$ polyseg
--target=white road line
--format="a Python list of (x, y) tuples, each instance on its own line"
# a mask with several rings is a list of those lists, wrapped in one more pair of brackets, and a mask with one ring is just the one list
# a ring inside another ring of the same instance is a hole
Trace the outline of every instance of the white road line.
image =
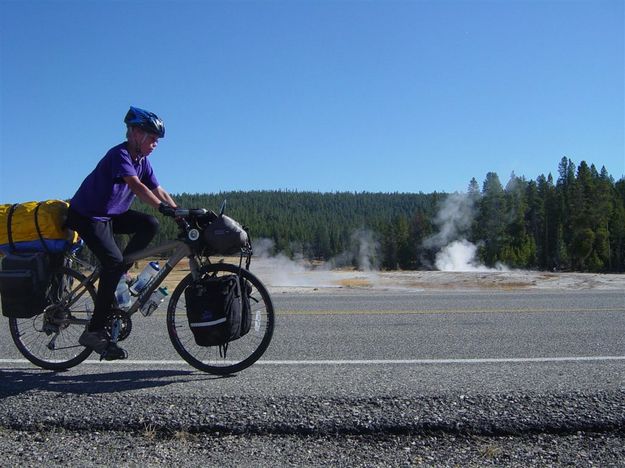
[[(378, 359), (366, 360), (261, 360), (253, 365), (272, 365), (276, 366), (305, 365), (324, 365), (331, 366), (354, 365), (406, 365), (471, 364), (506, 363), (534, 363), (567, 362), (625, 361), (625, 356), (574, 356), (570, 357), (547, 357), (525, 358), (485, 358), (463, 359), (422, 359), (388, 360)], [(179, 360), (123, 360), (107, 362), (108, 361), (88, 360), (80, 365), (136, 365), (145, 366), (188, 365), (185, 361)], [(0, 364), (31, 364), (25, 359), (0, 359)]]

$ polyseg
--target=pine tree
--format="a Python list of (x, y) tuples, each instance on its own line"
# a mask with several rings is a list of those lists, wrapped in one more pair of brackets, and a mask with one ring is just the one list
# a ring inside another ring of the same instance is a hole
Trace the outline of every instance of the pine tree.
[[(614, 182), (604, 166), (600, 171), (582, 161), (578, 168), (565, 156), (558, 165), (559, 176), (555, 185), (551, 173), (529, 182), (513, 173), (504, 190), (496, 173), (490, 172), (486, 175), (481, 192), (475, 177), (469, 183), (466, 196), (475, 203), (476, 215), (467, 238), (480, 246), (480, 260), (491, 266), (502, 259), (518, 267), (548, 269), (574, 269), (592, 271), (625, 271), (625, 179)], [(218, 211), (223, 200), (228, 199), (226, 214), (248, 226), (253, 242), (267, 237), (273, 244), (273, 252), (326, 260), (354, 249), (353, 232), (365, 229), (380, 241), (382, 265), (386, 268), (418, 268), (432, 266), (437, 250), (423, 246), (424, 240), (438, 231), (434, 223), (435, 215), (448, 195), (444, 193), (330, 193), (283, 191), (240, 191), (206, 194), (177, 193), (174, 197), (180, 206), (188, 208), (204, 207)], [(132, 207), (158, 217), (161, 228), (153, 242), (157, 244), (178, 237), (178, 227), (172, 219), (163, 217), (154, 209), (138, 202)], [(127, 241), (125, 236), (120, 236), (119, 241), (122, 247)]]
[(494, 266), (500, 259), (501, 249), (504, 245), (505, 229), (505, 202), (504, 191), (497, 174), (493, 172), (488, 172), (483, 185), (482, 195), (479, 206), (479, 211), (477, 227), (478, 235), (477, 237), (483, 241), (483, 245), (481, 249), (481, 259), (489, 266)]

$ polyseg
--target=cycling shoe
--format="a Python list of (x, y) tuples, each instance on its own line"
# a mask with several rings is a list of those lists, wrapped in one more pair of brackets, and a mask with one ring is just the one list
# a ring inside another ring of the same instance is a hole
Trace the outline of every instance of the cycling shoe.
[(79, 339), (79, 344), (86, 347), (100, 354), (104, 353), (109, 345), (109, 341), (106, 333), (104, 330), (90, 331), (86, 328)]
[(128, 353), (122, 348), (118, 347), (116, 343), (111, 342), (105, 350), (101, 354), (100, 361), (104, 360), (108, 361), (128, 359)]

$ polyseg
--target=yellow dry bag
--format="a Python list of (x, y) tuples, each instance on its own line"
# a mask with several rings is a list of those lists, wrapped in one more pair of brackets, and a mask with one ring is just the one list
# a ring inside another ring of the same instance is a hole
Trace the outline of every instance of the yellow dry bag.
[(0, 205), (0, 252), (5, 254), (20, 252), (41, 252), (56, 253), (64, 251), (68, 246), (77, 241), (77, 234), (65, 227), (69, 204), (61, 200), (48, 200), (40, 202), (33, 201), (24, 203)]

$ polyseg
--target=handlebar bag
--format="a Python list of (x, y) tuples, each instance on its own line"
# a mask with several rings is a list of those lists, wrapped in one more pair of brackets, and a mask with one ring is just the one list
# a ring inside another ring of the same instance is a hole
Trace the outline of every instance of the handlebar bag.
[(241, 337), (249, 331), (251, 324), (251, 318), (248, 288), (245, 288), (245, 294), (242, 294), (241, 279), (238, 275), (226, 275), (228, 276), (206, 278), (195, 283), (185, 289), (186, 308), (188, 321), (197, 345), (206, 347), (211, 346), (222, 346)]
[(205, 228), (203, 232), (203, 236), (209, 254), (221, 254), (226, 255), (238, 252), (249, 243), (248, 235), (244, 228), (235, 220), (223, 214)]
[(77, 240), (77, 234), (65, 227), (69, 203), (61, 200), (48, 200), (40, 202), (33, 201), (24, 203), (0, 205), (0, 252), (5, 254), (19, 252), (41, 252), (54, 253), (63, 252), (66, 248)]
[(30, 254), (8, 255), (2, 259), (0, 274), (0, 293), (3, 315), (7, 317), (20, 318), (30, 318), (43, 312), (46, 302), (46, 291), (50, 282), (50, 260), (48, 255), (44, 253), (34, 253)]

